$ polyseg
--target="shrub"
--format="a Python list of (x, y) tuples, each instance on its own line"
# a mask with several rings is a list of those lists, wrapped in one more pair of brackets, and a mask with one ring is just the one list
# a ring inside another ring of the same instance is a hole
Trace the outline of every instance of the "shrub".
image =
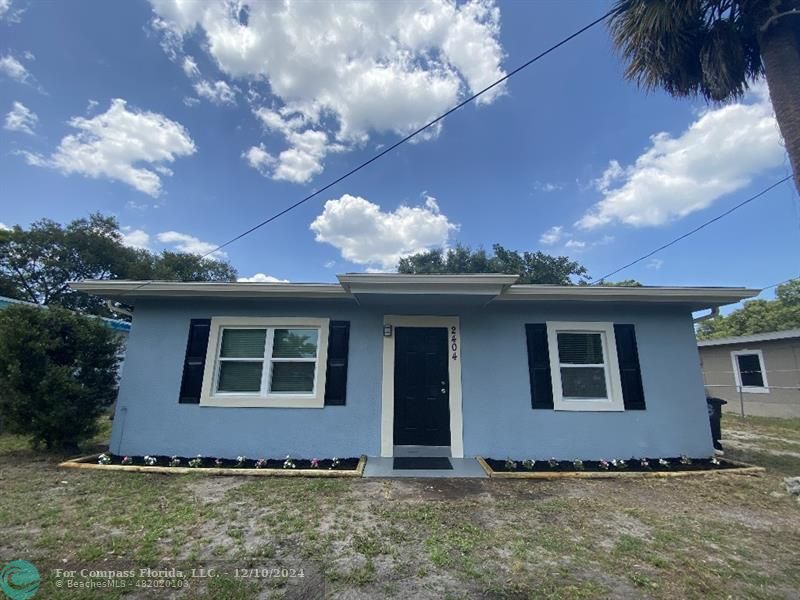
[(40, 308), (23, 305), (14, 305), (0, 312), (0, 387), (3, 391), (3, 401), (0, 407), (3, 424), (11, 432), (30, 436), (35, 446), (43, 444), (48, 448), (75, 449), (79, 443), (92, 437), (97, 431), (97, 419), (116, 397), (118, 354), (121, 342), (118, 335), (99, 319), (83, 316), (58, 307)]

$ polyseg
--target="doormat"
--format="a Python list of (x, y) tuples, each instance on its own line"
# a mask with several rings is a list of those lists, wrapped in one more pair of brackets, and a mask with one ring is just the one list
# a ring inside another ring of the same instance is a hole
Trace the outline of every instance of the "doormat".
[(449, 458), (445, 457), (396, 457), (393, 461), (393, 468), (397, 470), (444, 470), (453, 468)]

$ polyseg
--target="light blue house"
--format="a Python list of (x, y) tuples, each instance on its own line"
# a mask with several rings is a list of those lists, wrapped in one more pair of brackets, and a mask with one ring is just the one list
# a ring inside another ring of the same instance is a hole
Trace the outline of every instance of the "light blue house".
[(75, 289), (134, 306), (134, 317), (113, 427), (111, 451), (120, 454), (295, 457), (396, 456), (411, 446), (458, 458), (467, 456), (581, 459), (640, 456), (709, 456), (713, 450), (691, 313), (753, 297), (758, 291), (741, 288), (703, 288), (517, 285), (515, 276), (490, 274), (464, 275), (353, 274), (340, 276), (337, 284), (86, 281), (73, 284)]

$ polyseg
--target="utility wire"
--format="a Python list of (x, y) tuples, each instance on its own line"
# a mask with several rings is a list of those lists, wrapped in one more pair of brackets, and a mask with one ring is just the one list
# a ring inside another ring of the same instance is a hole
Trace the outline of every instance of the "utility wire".
[(233, 243), (277, 219), (317, 196), (371, 164), (441, 121), (450, 115), (523, 70), (580, 35), (606, 20), (614, 11), (612, 10), (591, 22), (511, 71), (493, 83), (472, 95), (434, 119), (396, 142), (344, 174), (331, 181), (319, 189), (227, 241), (202, 256), (203, 259)]
[(727, 216), (735, 211), (759, 198), (788, 180), (792, 179), (792, 174), (781, 179), (754, 195), (686, 233), (666, 243), (646, 254), (614, 270), (599, 278), (591, 280), (589, 283), (593, 285), (601, 284), (608, 278), (644, 260), (692, 235)]
[(766, 290), (778, 287), (779, 286), (800, 279), (800, 276), (796, 276), (777, 283), (772, 284), (761, 289), (761, 293), (762, 293)]

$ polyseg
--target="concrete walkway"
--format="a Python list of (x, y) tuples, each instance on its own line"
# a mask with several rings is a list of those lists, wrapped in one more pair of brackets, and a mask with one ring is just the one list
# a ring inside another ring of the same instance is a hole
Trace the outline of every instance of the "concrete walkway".
[(368, 457), (363, 474), (364, 477), (396, 478), (487, 478), (486, 473), (474, 458), (449, 458), (454, 469), (416, 470), (394, 470), (393, 465), (393, 458)]

